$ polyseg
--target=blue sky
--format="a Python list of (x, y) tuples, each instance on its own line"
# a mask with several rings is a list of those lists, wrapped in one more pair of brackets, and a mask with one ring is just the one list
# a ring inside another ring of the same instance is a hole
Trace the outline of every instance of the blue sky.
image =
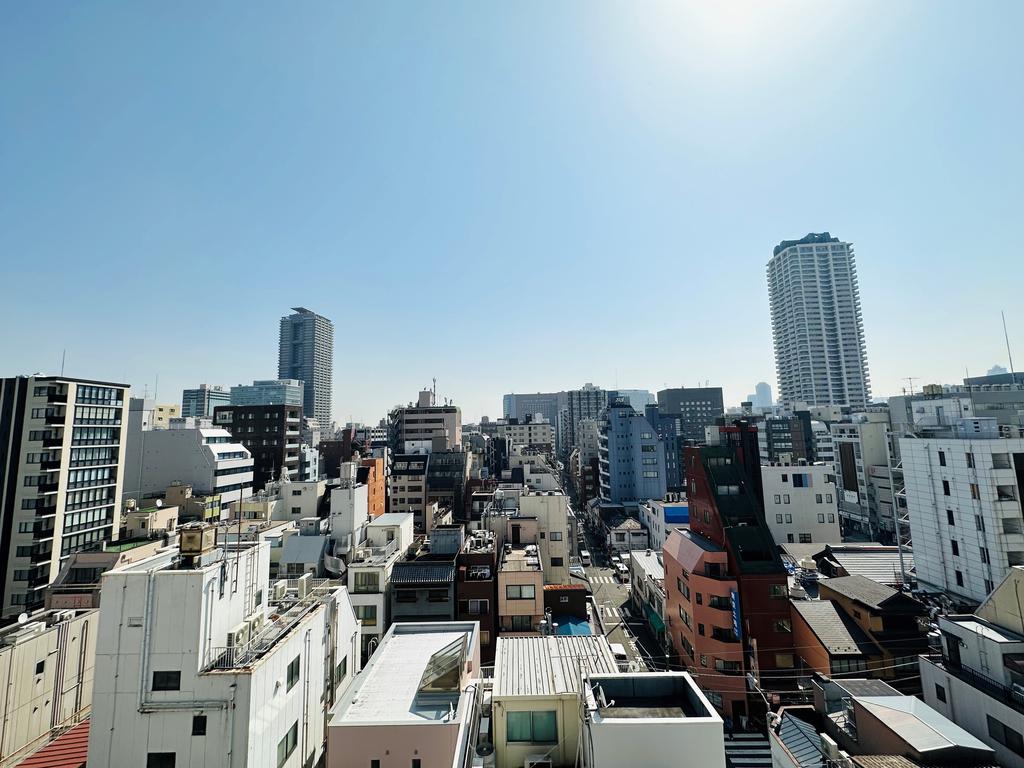
[(1023, 259), (1017, 238), (1024, 198), (1024, 54), (1018, 40), (1024, 5), (1014, 2), (653, 3), (601, 2), (440, 3), (310, 2), (298, 3), (7, 3), (0, 7), (0, 260), (3, 375), (56, 370), (66, 347), (68, 374), (127, 381), (169, 402), (198, 382), (232, 384), (276, 376), (276, 323), (293, 305), (311, 307), (336, 321), (335, 417), (374, 421), (436, 375), (439, 391), (462, 404), (466, 418), (499, 414), (502, 392), (565, 389), (584, 383), (640, 388), (719, 383), (736, 403), (762, 378), (775, 385), (764, 268), (777, 241), (826, 230), (855, 244), (874, 394), (897, 394), (906, 376), (947, 383), (1007, 361), (998, 313), (1003, 307), (1024, 368)]

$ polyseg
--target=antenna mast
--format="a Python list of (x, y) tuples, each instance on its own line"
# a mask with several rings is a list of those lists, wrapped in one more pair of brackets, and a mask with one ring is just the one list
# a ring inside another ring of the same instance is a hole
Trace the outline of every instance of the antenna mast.
[(1011, 375), (1011, 383), (1016, 384), (1015, 372), (1010, 345), (1009, 343), (1005, 316), (1005, 312), (1001, 311), (1002, 322), (1004, 333), (1004, 339), (1006, 344)]

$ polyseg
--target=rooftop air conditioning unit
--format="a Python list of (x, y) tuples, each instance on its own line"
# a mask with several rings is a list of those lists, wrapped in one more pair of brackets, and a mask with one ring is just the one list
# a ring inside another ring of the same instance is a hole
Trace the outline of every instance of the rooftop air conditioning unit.
[(525, 759), (524, 768), (554, 768), (554, 761), (548, 756), (544, 755), (531, 755)]
[(249, 642), (250, 632), (250, 626), (248, 622), (243, 622), (230, 631), (227, 636), (227, 643), (228, 647), (238, 648), (245, 645)]
[(840, 757), (838, 744), (828, 734), (821, 734), (821, 751), (829, 760), (838, 761)]
[(275, 582), (272, 588), (272, 599), (276, 602), (283, 600), (287, 592), (287, 580), (282, 579)]

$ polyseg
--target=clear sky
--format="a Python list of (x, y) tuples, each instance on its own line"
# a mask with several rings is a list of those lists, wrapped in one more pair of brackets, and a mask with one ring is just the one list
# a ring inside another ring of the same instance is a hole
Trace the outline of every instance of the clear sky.
[(467, 419), (500, 415), (502, 393), (572, 388), (589, 381), (611, 389), (720, 383), (734, 405), (762, 379), (775, 384), (764, 267), (778, 241), (824, 230), (855, 244), (874, 395), (897, 394), (906, 376), (949, 383), (1007, 361), (998, 311), (1003, 308), (1024, 369), (1024, 256), (1018, 240), (1024, 197), (1024, 2), (732, 2), (204, 2), (8, 2), (0, 5), (0, 375), (57, 371), (65, 348), (68, 375), (129, 381), (169, 402), (200, 381), (228, 385), (276, 376), (277, 320), (293, 306), (308, 306), (336, 321), (335, 417), (374, 421), (437, 376), (439, 393), (456, 398)]

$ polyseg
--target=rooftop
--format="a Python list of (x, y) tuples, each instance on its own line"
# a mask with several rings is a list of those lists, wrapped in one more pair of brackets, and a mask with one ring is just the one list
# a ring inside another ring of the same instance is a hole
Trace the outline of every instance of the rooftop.
[(415, 516), (410, 512), (403, 513), (393, 512), (389, 512), (378, 516), (367, 523), (367, 527), (378, 527), (397, 526), (401, 525)]
[(444, 584), (453, 583), (455, 576), (455, 565), (453, 561), (401, 561), (395, 564), (390, 580), (391, 584), (416, 584), (429, 583)]
[(643, 570), (646, 575), (653, 579), (660, 581), (664, 580), (664, 567), (662, 559), (662, 552), (659, 550), (635, 550), (630, 552), (630, 557), (637, 567)]
[(1024, 643), (1024, 636), (995, 625), (975, 615), (947, 615), (940, 617), (940, 622), (948, 622), (963, 628), (967, 631), (998, 643)]
[(956, 747), (991, 752), (989, 747), (922, 701), (912, 696), (865, 696), (854, 699), (915, 750), (922, 753)]
[(330, 726), (409, 724), (443, 724), (457, 721), (465, 714), (458, 709), (462, 693), (462, 678), (467, 664), (471, 661), (479, 630), (475, 622), (439, 622), (435, 623), (400, 623), (393, 625), (347, 693), (335, 706), (331, 714)]
[(495, 661), (495, 680), (493, 697), (534, 696), (555, 696), (581, 693), (583, 674), (608, 674), (618, 672), (618, 667), (607, 640), (602, 636), (574, 636), (546, 637), (498, 637)]
[[(899, 548), (894, 546), (840, 544), (826, 547), (824, 557), (837, 565), (848, 574), (864, 576), (881, 584), (897, 584), (902, 583)], [(913, 571), (915, 567), (912, 550), (904, 546), (903, 557), (904, 565), (908, 571)]]
[(800, 615), (830, 655), (872, 655), (880, 653), (866, 633), (830, 600), (793, 600), (792, 606)]
[(87, 719), (69, 729), (54, 740), (18, 764), (22, 768), (84, 768), (87, 760), (88, 743), (91, 720)]
[(593, 721), (597, 724), (606, 719), (627, 720), (683, 720), (701, 718), (720, 720), (713, 708), (700, 691), (688, 673), (682, 672), (663, 672), (659, 673), (621, 673), (609, 675), (591, 675), (587, 681), (590, 689), (587, 698), (588, 707), (598, 712)]
[(523, 545), (505, 549), (500, 568), (503, 571), (541, 571), (542, 567), (536, 545)]
[(926, 609), (924, 605), (919, 603), (915, 599), (884, 584), (862, 575), (852, 575), (819, 580), (819, 589), (823, 587), (875, 610), (892, 607), (898, 604), (903, 604), (911, 607), (920, 606), (920, 612), (924, 613)]

